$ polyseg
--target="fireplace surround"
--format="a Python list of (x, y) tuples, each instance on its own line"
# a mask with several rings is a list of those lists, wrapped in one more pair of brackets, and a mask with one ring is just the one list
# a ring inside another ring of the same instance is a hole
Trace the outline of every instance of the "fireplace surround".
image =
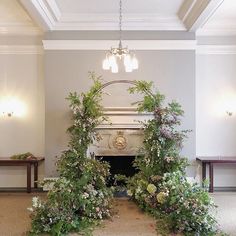
[(105, 115), (109, 118), (109, 121), (104, 123), (97, 127), (97, 131), (101, 139), (99, 142), (96, 142), (90, 147), (89, 152), (93, 154), (96, 158), (101, 159), (108, 162), (111, 166), (110, 170), (112, 175), (117, 174), (123, 174), (127, 176), (132, 176), (136, 171), (132, 164), (135, 157), (138, 153), (143, 143), (143, 134), (142, 125), (140, 122), (150, 119), (151, 114), (143, 113), (142, 114), (138, 113), (136, 108), (124, 107), (120, 108), (105, 108), (104, 111)]

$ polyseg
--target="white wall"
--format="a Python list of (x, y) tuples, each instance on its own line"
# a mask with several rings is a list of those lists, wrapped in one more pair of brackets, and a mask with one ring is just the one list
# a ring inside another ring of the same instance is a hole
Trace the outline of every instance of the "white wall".
[[(46, 155), (45, 170), (46, 176), (52, 176), (56, 174), (55, 169), (55, 157), (60, 156), (62, 151), (66, 149), (68, 141), (68, 137), (65, 131), (70, 125), (70, 116), (69, 103), (65, 99), (71, 91), (83, 92), (88, 90), (92, 83), (88, 78), (88, 71), (95, 71), (98, 75), (102, 75), (105, 81), (110, 81), (122, 79), (133, 80), (142, 80), (153, 81), (157, 89), (166, 96), (167, 101), (174, 99), (184, 106), (185, 113), (182, 128), (193, 130), (185, 144), (182, 154), (189, 158), (191, 162), (195, 159), (195, 54), (193, 50), (136, 51), (136, 55), (140, 63), (140, 68), (136, 71), (129, 73), (124, 72), (113, 74), (109, 71), (102, 70), (102, 61), (105, 55), (105, 51), (84, 50), (70, 51), (62, 50), (60, 51), (45, 51), (45, 90), (46, 98), (45, 102), (46, 108), (45, 157)], [(137, 96), (129, 95), (127, 91), (128, 85), (116, 84), (106, 89), (112, 96), (104, 96), (103, 102), (105, 106), (113, 107), (122, 106), (120, 107), (129, 106), (133, 101), (141, 100)], [(193, 176), (193, 171), (190, 171), (189, 175)]]
[[(13, 52), (5, 53), (0, 53), (0, 100), (7, 96), (14, 96), (24, 104), (26, 109), (25, 115), (21, 117), (11, 116), (13, 117), (8, 117), (0, 115), (0, 157), (7, 157), (17, 153), (30, 152), (37, 156), (44, 156), (44, 118), (45, 114), (44, 103), (44, 92), (43, 69), (42, 65), (43, 61), (43, 56), (38, 54), (23, 52), (14, 54)], [(26, 167), (0, 167), (0, 187), (26, 187)], [(39, 170), (39, 176), (42, 178), (44, 171), (43, 165), (40, 165)]]
[[(223, 54), (200, 54), (196, 56), (196, 150), (197, 156), (236, 156), (236, 54)], [(216, 166), (215, 169), (215, 186), (236, 186), (236, 165)], [(231, 117), (226, 114), (226, 110), (230, 109), (235, 112)]]

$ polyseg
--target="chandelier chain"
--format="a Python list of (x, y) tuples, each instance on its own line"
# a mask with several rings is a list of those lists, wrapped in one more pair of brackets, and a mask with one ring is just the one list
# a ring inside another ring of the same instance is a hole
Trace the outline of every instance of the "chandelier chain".
[(120, 0), (119, 5), (119, 14), (120, 12), (119, 17), (119, 30), (120, 42), (121, 44), (122, 34), (122, 0)]
[(123, 14), (122, 9), (122, 0), (119, 0), (119, 43), (118, 47), (111, 47), (110, 51), (106, 53), (106, 57), (103, 62), (103, 69), (106, 70), (111, 70), (112, 73), (118, 73), (119, 69), (118, 68), (118, 64), (117, 60), (123, 61), (124, 66), (125, 68), (125, 72), (131, 72), (134, 70), (138, 69), (138, 61), (136, 57), (135, 58), (135, 54), (130, 52), (127, 46), (126, 47), (122, 47), (122, 18)]

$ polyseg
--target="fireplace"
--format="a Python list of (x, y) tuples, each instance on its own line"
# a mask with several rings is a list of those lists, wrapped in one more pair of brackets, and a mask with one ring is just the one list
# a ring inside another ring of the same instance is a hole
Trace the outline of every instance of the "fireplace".
[(135, 175), (136, 169), (132, 166), (135, 156), (139, 153), (139, 149), (142, 147), (143, 141), (143, 133), (142, 126), (139, 122), (149, 119), (151, 114), (144, 113), (142, 114), (137, 113), (136, 108), (126, 108), (105, 108), (105, 114), (109, 117), (109, 122), (104, 123), (97, 128), (97, 131), (101, 137), (101, 140), (90, 147), (89, 151), (97, 158), (108, 162), (111, 167), (110, 171), (112, 175), (119, 174), (129, 176)]
[(142, 134), (142, 130), (136, 128), (130, 129), (131, 128), (121, 129), (122, 128), (116, 129), (114, 127), (109, 129), (102, 129), (98, 130), (99, 133), (102, 139), (100, 142), (93, 146), (93, 152), (96, 158), (99, 160), (105, 161), (109, 163), (110, 167), (111, 178), (109, 182), (110, 186), (114, 184), (114, 176), (118, 174), (119, 175), (125, 175), (126, 177), (130, 177), (134, 175), (137, 171), (133, 166), (133, 162), (140, 149), (142, 145), (143, 136)]
[[(135, 158), (135, 156), (104, 156), (102, 157), (100, 156), (95, 157), (99, 160), (101, 160), (107, 162), (110, 166), (110, 172), (111, 176), (109, 181), (108, 184), (110, 185), (114, 185), (115, 178), (113, 177), (116, 175), (123, 175), (127, 177), (130, 177), (137, 173), (137, 169), (134, 167), (133, 166), (133, 162)], [(118, 184), (119, 186), (119, 183)]]

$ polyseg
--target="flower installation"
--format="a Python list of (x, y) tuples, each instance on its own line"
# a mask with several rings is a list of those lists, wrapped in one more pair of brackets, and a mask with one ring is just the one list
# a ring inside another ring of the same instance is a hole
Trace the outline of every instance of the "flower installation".
[(79, 94), (71, 92), (68, 98), (73, 115), (73, 124), (68, 130), (71, 138), (69, 145), (68, 150), (64, 151), (57, 163), (57, 167), (59, 174), (59, 178), (53, 182), (53, 188), (48, 192), (46, 200), (41, 200), (38, 198), (33, 198), (33, 204), (31, 210), (32, 224), (31, 235), (38, 235), (45, 233), (52, 235), (65, 235), (70, 232), (78, 232), (83, 235), (91, 235), (91, 227), (97, 224), (101, 220), (111, 216), (111, 207), (112, 193), (111, 189), (106, 186), (106, 180), (109, 175), (109, 169), (108, 164), (88, 157), (86, 153), (89, 145), (93, 142), (93, 140), (99, 138), (96, 133), (95, 129), (103, 120), (102, 108), (100, 104), (102, 92), (100, 89), (102, 84), (100, 78), (96, 78), (94, 74), (89, 74), (94, 83), (90, 90), (86, 93)]
[[(138, 169), (138, 173), (127, 180), (127, 193), (138, 205), (143, 210), (150, 213), (157, 221), (157, 227), (158, 235), (168, 235), (173, 232), (183, 235), (204, 236), (211, 236), (220, 234), (216, 220), (212, 214), (215, 209), (215, 205), (206, 190), (195, 184), (191, 184), (186, 180), (185, 169), (188, 161), (179, 154), (188, 130), (181, 131), (177, 128), (181, 123), (180, 117), (184, 115), (179, 103), (172, 102), (165, 106), (163, 105), (165, 97), (158, 92), (152, 92), (152, 82), (136, 81), (134, 86), (128, 89), (130, 93), (139, 93), (143, 95), (143, 101), (138, 103), (138, 112), (150, 112), (154, 114), (153, 118), (143, 123), (144, 142), (143, 147), (134, 162), (134, 166)], [(106, 184), (109, 177), (109, 164), (87, 156), (87, 149), (92, 142), (100, 138), (96, 131), (96, 127), (104, 121), (103, 110), (100, 104), (103, 86), (100, 78), (91, 73), (90, 76), (94, 83), (88, 92), (80, 94), (70, 93), (68, 98), (73, 115), (73, 124), (68, 130), (71, 138), (68, 149), (63, 152), (57, 163), (59, 178), (53, 182), (53, 187), (48, 193), (46, 199), (33, 198), (33, 203), (31, 208), (32, 226), (30, 234), (35, 235), (45, 234), (62, 236), (74, 231), (81, 235), (92, 235), (92, 228), (102, 220), (111, 216), (113, 191)]]
[(129, 89), (130, 93), (140, 93), (144, 96), (143, 101), (138, 103), (138, 112), (153, 112), (154, 118), (143, 123), (144, 139), (143, 147), (140, 151), (140, 155), (135, 159), (134, 166), (140, 171), (128, 180), (128, 195), (144, 210), (152, 214), (157, 220), (157, 229), (159, 234), (164, 235), (170, 235), (170, 233), (179, 233), (183, 235), (204, 236), (208, 236), (220, 234), (216, 220), (212, 214), (215, 209), (215, 206), (207, 191), (196, 184), (191, 184), (187, 181), (185, 171), (187, 164), (187, 159), (180, 156), (180, 152), (184, 139), (189, 131), (187, 130), (180, 131), (177, 127), (181, 124), (180, 118), (184, 113), (179, 104), (174, 101), (165, 106), (163, 105), (165, 97), (158, 92), (153, 94), (151, 82), (137, 81), (135, 86)]

